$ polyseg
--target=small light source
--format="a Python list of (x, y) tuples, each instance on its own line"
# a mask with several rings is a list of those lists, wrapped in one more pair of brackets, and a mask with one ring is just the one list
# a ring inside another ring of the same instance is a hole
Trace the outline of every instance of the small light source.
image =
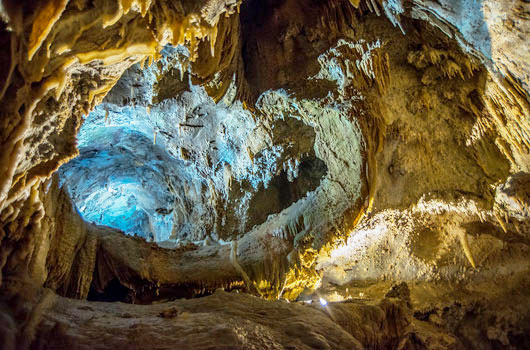
[(328, 303), (325, 299), (321, 298), (320, 299), (320, 303), (322, 306), (326, 306)]

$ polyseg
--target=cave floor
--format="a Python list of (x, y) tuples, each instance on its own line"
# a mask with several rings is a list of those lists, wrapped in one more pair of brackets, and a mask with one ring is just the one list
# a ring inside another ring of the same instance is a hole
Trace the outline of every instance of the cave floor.
[[(245, 293), (234, 292), (229, 293), (219, 289), (211, 295), (199, 298), (159, 301), (149, 305), (140, 305), (117, 302), (91, 302), (55, 296), (38, 329), (34, 349), (106, 349), (118, 347), (125, 349), (149, 348), (156, 349), (391, 349), (427, 348), (460, 349), (483, 342), (487, 349), (488, 338), (505, 339), (510, 344), (525, 346), (525, 337), (509, 328), (514, 316), (528, 314), (529, 306), (525, 290), (497, 289), (488, 288), (486, 283), (477, 282), (473, 286), (447, 283), (417, 282), (411, 284), (384, 282), (372, 283), (368, 281), (341, 286), (340, 290), (322, 289), (306, 301), (289, 303), (283, 300), (268, 301)], [(530, 278), (526, 272), (512, 275), (514, 286), (530, 285)], [(322, 305), (319, 301), (319, 294), (333, 300), (333, 292), (350, 295), (343, 300)], [(489, 324), (485, 332), (483, 327), (473, 327), (479, 324)]]

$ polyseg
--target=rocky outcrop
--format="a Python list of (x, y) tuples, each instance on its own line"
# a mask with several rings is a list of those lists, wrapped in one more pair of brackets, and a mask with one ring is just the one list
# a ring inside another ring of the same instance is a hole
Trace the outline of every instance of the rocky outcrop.
[(58, 298), (44, 320), (38, 338), (43, 349), (61, 349), (65, 347), (76, 349), (81, 345), (102, 348), (121, 346), (163, 348), (178, 347), (183, 349), (210, 348), (261, 348), (266, 347), (274, 349), (292, 348), (303, 349), (358, 349), (409, 348), (413, 346), (434, 348), (438, 346), (455, 349), (464, 348), (454, 336), (445, 334), (424, 322), (412, 318), (404, 302), (394, 298), (384, 299), (379, 302), (356, 302), (337, 304), (330, 304), (326, 306), (291, 304), (279, 301), (267, 302), (248, 295), (217, 291), (212, 296), (186, 301), (176, 301), (159, 305), (153, 305), (147, 308), (128, 304), (115, 303), (110, 306), (98, 302), (89, 303)]

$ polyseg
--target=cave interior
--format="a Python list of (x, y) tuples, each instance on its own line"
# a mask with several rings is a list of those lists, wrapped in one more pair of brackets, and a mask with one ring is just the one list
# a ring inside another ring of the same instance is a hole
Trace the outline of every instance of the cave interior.
[(24, 2), (0, 1), (0, 253), (0, 349), (362, 349), (530, 349), (530, 42), (530, 2), (523, 0), (35, 0)]

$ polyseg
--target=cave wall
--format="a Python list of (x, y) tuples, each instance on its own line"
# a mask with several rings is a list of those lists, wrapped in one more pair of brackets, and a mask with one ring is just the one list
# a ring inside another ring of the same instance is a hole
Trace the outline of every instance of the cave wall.
[[(477, 55), (472, 59), (461, 59), (453, 53), (457, 48), (432, 49), (428, 47), (409, 53), (409, 63), (427, 71), (421, 79), (424, 86), (441, 77), (430, 76), (439, 67), (448, 78), (474, 75), (473, 79), (483, 79), (476, 90), (460, 92), (460, 105), (480, 121), (466, 143), (472, 143), (486, 133), (491, 133), (495, 144), (508, 160), (512, 171), (526, 169), (526, 132), (524, 120), (527, 104), (521, 84), (526, 85), (524, 63), (504, 78), (500, 74), (509, 66), (499, 54), (487, 55), (486, 28), (496, 35), (501, 29), (488, 23), (497, 19), (500, 12), (524, 14), (524, 3), (512, 10), (488, 3), (464, 3), (462, 8), (479, 6), (486, 15), (482, 22), (477, 16), (465, 19), (457, 14), (459, 8), (443, 3), (425, 7), (420, 3), (378, 2), (355, 4), (359, 9), (342, 2), (331, 2), (319, 5), (301, 17), (292, 18), (289, 14), (302, 9), (304, 4), (288, 1), (271, 6), (273, 12), (263, 15), (263, 27), (253, 22), (250, 2), (243, 7), (241, 26), (231, 17), (218, 16), (222, 12), (232, 13), (239, 9), (239, 5), (206, 4), (200, 20), (196, 20), (199, 6), (174, 6), (175, 15), (171, 16), (166, 3), (124, 5), (104, 4), (97, 6), (86, 3), (43, 5), (28, 10), (6, 3), (3, 13), (10, 30), (5, 32), (6, 41), (12, 46), (12, 55), (5, 75), (7, 79), (3, 93), (5, 123), (2, 204), (7, 222), (15, 219), (17, 210), (30, 195), (30, 186), (36, 186), (61, 164), (76, 154), (74, 137), (79, 127), (82, 113), (87, 114), (113, 86), (126, 68), (148, 55), (155, 59), (165, 43), (188, 43), (190, 47), (193, 78), (201, 80), (210, 94), (212, 87), (207, 78), (213, 74), (212, 66), (227, 67), (237, 76), (237, 88), (251, 101), (267, 88), (292, 85), (293, 77), (318, 73), (317, 57), (329, 43), (341, 36), (360, 37), (373, 30), (357, 23), (360, 14), (373, 16), (384, 12), (404, 32), (413, 37), (418, 30), (406, 17), (420, 18), (437, 26), (450, 37), (456, 38), (460, 47)], [(386, 106), (364, 102), (362, 108), (372, 114), (360, 127), (366, 132), (367, 146), (387, 131), (401, 135), (414, 135), (404, 118), (404, 125), (392, 122), (404, 107), (395, 105), (396, 111), (385, 111)], [(426, 168), (420, 163), (410, 161), (406, 164), (417, 177), (399, 181), (408, 189), (412, 183), (422, 182), (416, 193), (393, 199), (383, 198), (381, 206), (408, 206), (424, 192), (451, 189), (450, 177), (440, 176), (447, 183), (440, 186), (427, 182), (419, 169), (429, 172), (443, 168), (441, 164)], [(373, 46), (377, 52), (375, 68), (357, 72), (355, 84), (369, 89), (375, 83), (377, 90), (372, 99), (388, 89), (388, 55), (397, 61), (400, 54)], [(499, 156), (489, 140), (479, 144), (486, 149), (463, 160), (464, 164), (476, 158), (494, 180), (506, 172), (506, 165), (489, 169)], [(376, 193), (374, 149), (368, 149), (366, 158), (369, 162), (370, 205)], [(517, 33), (526, 31), (524, 16), (514, 16), (513, 40), (519, 40)], [(412, 104), (409, 109), (429, 107), (433, 98), (425, 91), (412, 93), (420, 95), (420, 106)], [(488, 183), (481, 183), (482, 188), (465, 185), (459, 190), (467, 192), (483, 192)], [(75, 25), (83, 29), (77, 37), (66, 37), (67, 29)], [(480, 59), (490, 73), (474, 73)], [(322, 21), (312, 12), (321, 10), (332, 20)], [(273, 64), (261, 65), (256, 62), (261, 55)], [(396, 158), (406, 158), (399, 150), (394, 150)], [(246, 47), (238, 47), (239, 36), (244, 40)], [(371, 51), (370, 45), (382, 45), (368, 42), (363, 50)], [(24, 35), (29, 35), (28, 43), (18, 40)], [(112, 39), (117, 41), (116, 49), (110, 49)], [(435, 16), (444, 12), (445, 22)], [(210, 56), (198, 54), (209, 48)], [(79, 96), (81, 103), (68, 103)], [(392, 101), (407, 101), (399, 95)], [(467, 153), (456, 151), (450, 157)], [(299, 65), (301, 59), (311, 64)], [(202, 42), (194, 39), (211, 38)], [(505, 45), (506, 41), (492, 40)], [(303, 56), (292, 54), (303, 51)], [(421, 55), (432, 55), (427, 60)], [(38, 35), (40, 27), (46, 29)]]

